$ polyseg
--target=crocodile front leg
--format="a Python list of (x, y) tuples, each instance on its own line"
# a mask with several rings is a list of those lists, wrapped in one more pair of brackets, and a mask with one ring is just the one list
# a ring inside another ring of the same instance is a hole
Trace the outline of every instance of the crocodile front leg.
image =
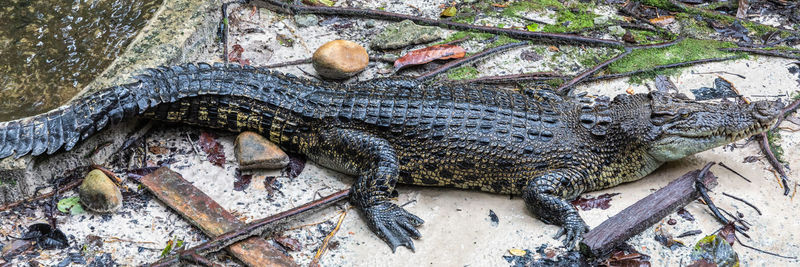
[(576, 196), (581, 193), (573, 181), (579, 181), (578, 174), (567, 171), (554, 171), (530, 180), (523, 192), (523, 198), (529, 210), (546, 223), (559, 225), (563, 228), (553, 237), (557, 239), (565, 235), (564, 246), (568, 249), (573, 249), (581, 240), (584, 233), (588, 231), (588, 227), (578, 213), (578, 211), (564, 198)]
[(390, 245), (393, 252), (401, 245), (414, 250), (412, 238), (417, 238), (421, 236), (416, 227), (422, 224), (423, 220), (395, 204), (389, 202), (389, 198), (397, 195), (395, 188), (398, 177), (398, 167), (396, 154), (393, 148), (386, 140), (367, 133), (356, 130), (342, 129), (329, 129), (321, 132), (318, 136), (317, 143), (309, 148), (306, 154), (322, 165), (351, 174), (356, 175), (357, 179), (351, 190), (351, 202), (362, 211), (371, 230)]

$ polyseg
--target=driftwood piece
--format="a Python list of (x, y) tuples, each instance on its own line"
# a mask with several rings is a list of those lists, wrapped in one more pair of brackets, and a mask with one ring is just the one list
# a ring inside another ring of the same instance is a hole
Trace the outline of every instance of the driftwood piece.
[[(638, 201), (602, 223), (587, 233), (580, 245), (582, 254), (588, 257), (601, 257), (611, 253), (613, 249), (627, 240), (631, 237), (640, 233), (676, 210), (686, 205), (699, 197), (699, 193), (695, 190), (695, 179), (701, 170), (695, 170), (685, 174), (652, 194)], [(709, 188), (715, 187), (717, 178), (710, 170), (703, 178), (703, 183)]]
[[(211, 238), (239, 228), (245, 225), (204, 193), (185, 180), (177, 173), (166, 167), (162, 167), (141, 179), (140, 182), (159, 199), (167, 205), (178, 212), (183, 217), (199, 228)], [(252, 237), (227, 247), (229, 252), (248, 266), (296, 266), (295, 262), (264, 239), (259, 237)]]

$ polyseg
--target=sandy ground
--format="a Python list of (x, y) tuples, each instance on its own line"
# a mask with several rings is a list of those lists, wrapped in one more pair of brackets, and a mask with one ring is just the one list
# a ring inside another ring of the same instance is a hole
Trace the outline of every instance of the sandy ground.
[[(423, 237), (415, 242), (416, 253), (401, 247), (395, 254), (368, 229), (359, 213), (343, 202), (289, 223), (285, 228), (297, 228), (278, 233), (296, 239), (303, 244), (302, 250), (288, 253), (301, 265), (307, 265), (343, 210), (347, 212), (341, 228), (332, 241), (338, 244), (321, 257), (322, 266), (503, 266), (511, 264), (504, 259), (512, 248), (534, 250), (543, 245), (558, 252), (559, 241), (552, 239), (558, 228), (533, 218), (518, 197), (452, 189), (399, 186), (400, 196), (396, 201), (427, 222), (419, 229)], [(796, 199), (782, 195), (783, 191), (755, 143), (743, 141), (736, 142), (736, 149), (719, 147), (663, 166), (642, 180), (585, 195), (595, 196), (605, 193), (618, 193), (607, 210), (581, 211), (581, 215), (592, 227), (687, 172), (701, 167), (708, 162), (723, 162), (750, 179), (749, 183), (719, 166), (711, 169), (719, 178), (719, 185), (711, 195), (719, 206), (731, 212), (740, 212), (752, 226), (746, 243), (764, 250), (791, 256), (800, 255), (798, 226), (792, 215), (800, 212)], [(220, 133), (218, 140), (224, 145), (228, 162), (224, 168), (214, 166), (194, 151), (187, 135), (199, 134), (202, 130), (186, 127), (164, 126), (157, 128), (147, 140), (148, 144), (177, 149), (173, 155), (147, 155), (151, 162), (172, 158), (171, 167), (227, 209), (246, 221), (264, 217), (348, 187), (354, 179), (309, 163), (300, 176), (292, 180), (279, 176), (274, 195), (269, 195), (262, 182), (265, 176), (278, 175), (278, 171), (256, 171), (251, 185), (243, 191), (234, 191), (233, 186), (236, 164), (233, 160), (233, 134)], [(60, 226), (74, 244), (84, 244), (87, 235), (99, 235), (105, 242), (103, 248), (85, 252), (88, 258), (108, 251), (121, 265), (136, 265), (156, 260), (168, 239), (181, 238), (191, 247), (207, 239), (202, 233), (156, 200), (142, 200), (133, 193), (144, 190), (129, 182), (125, 205), (113, 215), (84, 214), (58, 217)], [(309, 57), (316, 47), (335, 39), (348, 39), (368, 47), (370, 37), (388, 23), (378, 21), (320, 17), (321, 26), (301, 28), (289, 17), (262, 10), (253, 13), (249, 8), (231, 10), (232, 26), (230, 45), (241, 44), (245, 49), (244, 57), (257, 66)], [(708, 64), (688, 68), (672, 78), (680, 91), (690, 95), (689, 89), (712, 85), (718, 74), (696, 74), (717, 71), (725, 71), (746, 76), (719, 74), (733, 83), (744, 96), (788, 94), (798, 89), (798, 77), (788, 71), (790, 61), (767, 57), (752, 57), (747, 60)], [(654, 226), (628, 241), (642, 253), (650, 255), (653, 266), (678, 266), (689, 262), (690, 247), (704, 236), (720, 228), (705, 206), (693, 201), (686, 208), (697, 220), (688, 221), (673, 213), (658, 224), (674, 235), (699, 228), (703, 234), (679, 239), (689, 246), (670, 250), (654, 240)], [(530, 46), (499, 54), (475, 64), (482, 76), (544, 70), (546, 63), (519, 61), (519, 54)], [(630, 87), (637, 92), (645, 92), (654, 87), (651, 80), (643, 85), (631, 85), (624, 79), (581, 85), (577, 90), (612, 96), (623, 93)], [(783, 259), (735, 245), (744, 266), (786, 266), (800, 264), (799, 260)], [(8, 215), (0, 224), (0, 237), (19, 236), (24, 230), (19, 227), (44, 218), (40, 210), (31, 210), (28, 216)], [(782, 145), (790, 167), (800, 166), (800, 135), (784, 131)], [(383, 6), (389, 11), (417, 14), (417, 9), (403, 5), (387, 5), (382, 1), (368, 2), (350, 1), (354, 5), (377, 8)], [(437, 6), (445, 1), (411, 1), (425, 17), (438, 16)], [(43, 251), (37, 260), (45, 264), (56, 264), (65, 257), (64, 251)], [(388, 64), (372, 62), (367, 70), (352, 80), (365, 80), (376, 76), (379, 69), (388, 68)], [(761, 208), (762, 216), (742, 203), (723, 196), (722, 191), (743, 198)], [(280, 69), (298, 75), (315, 74), (310, 64)], [(276, 39), (278, 33), (296, 40), (292, 47), (281, 46)], [(796, 171), (789, 170), (793, 190), (799, 179)], [(475, 41), (463, 44), (471, 52), (480, 51)], [(760, 160), (753, 163), (743, 163), (744, 157), (758, 155)], [(216, 259), (235, 265), (223, 255), (216, 255)], [(496, 214), (499, 223), (491, 222), (490, 213)], [(676, 219), (677, 225), (667, 225), (668, 219)], [(22, 264), (26, 261), (15, 260), (13, 264)], [(207, 53), (221, 53), (211, 48)], [(774, 97), (751, 97), (757, 99)]]

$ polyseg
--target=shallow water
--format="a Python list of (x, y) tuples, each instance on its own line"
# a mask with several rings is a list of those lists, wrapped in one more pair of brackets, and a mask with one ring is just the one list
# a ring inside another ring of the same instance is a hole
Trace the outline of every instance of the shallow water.
[(65, 103), (104, 70), (125, 48), (161, 4), (162, 0), (1, 0), (0, 4), (0, 122), (37, 114), (51, 110)]

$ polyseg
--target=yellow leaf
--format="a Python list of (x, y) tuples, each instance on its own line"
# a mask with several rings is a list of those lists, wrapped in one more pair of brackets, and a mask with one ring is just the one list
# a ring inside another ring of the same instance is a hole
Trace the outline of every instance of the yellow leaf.
[(525, 250), (517, 249), (513, 249), (513, 248), (508, 250), (510, 254), (514, 255), (515, 256), (523, 256), (527, 253), (526, 252)]
[(457, 10), (455, 6), (450, 6), (442, 11), (441, 14), (442, 17), (451, 17), (456, 15), (457, 11)]

